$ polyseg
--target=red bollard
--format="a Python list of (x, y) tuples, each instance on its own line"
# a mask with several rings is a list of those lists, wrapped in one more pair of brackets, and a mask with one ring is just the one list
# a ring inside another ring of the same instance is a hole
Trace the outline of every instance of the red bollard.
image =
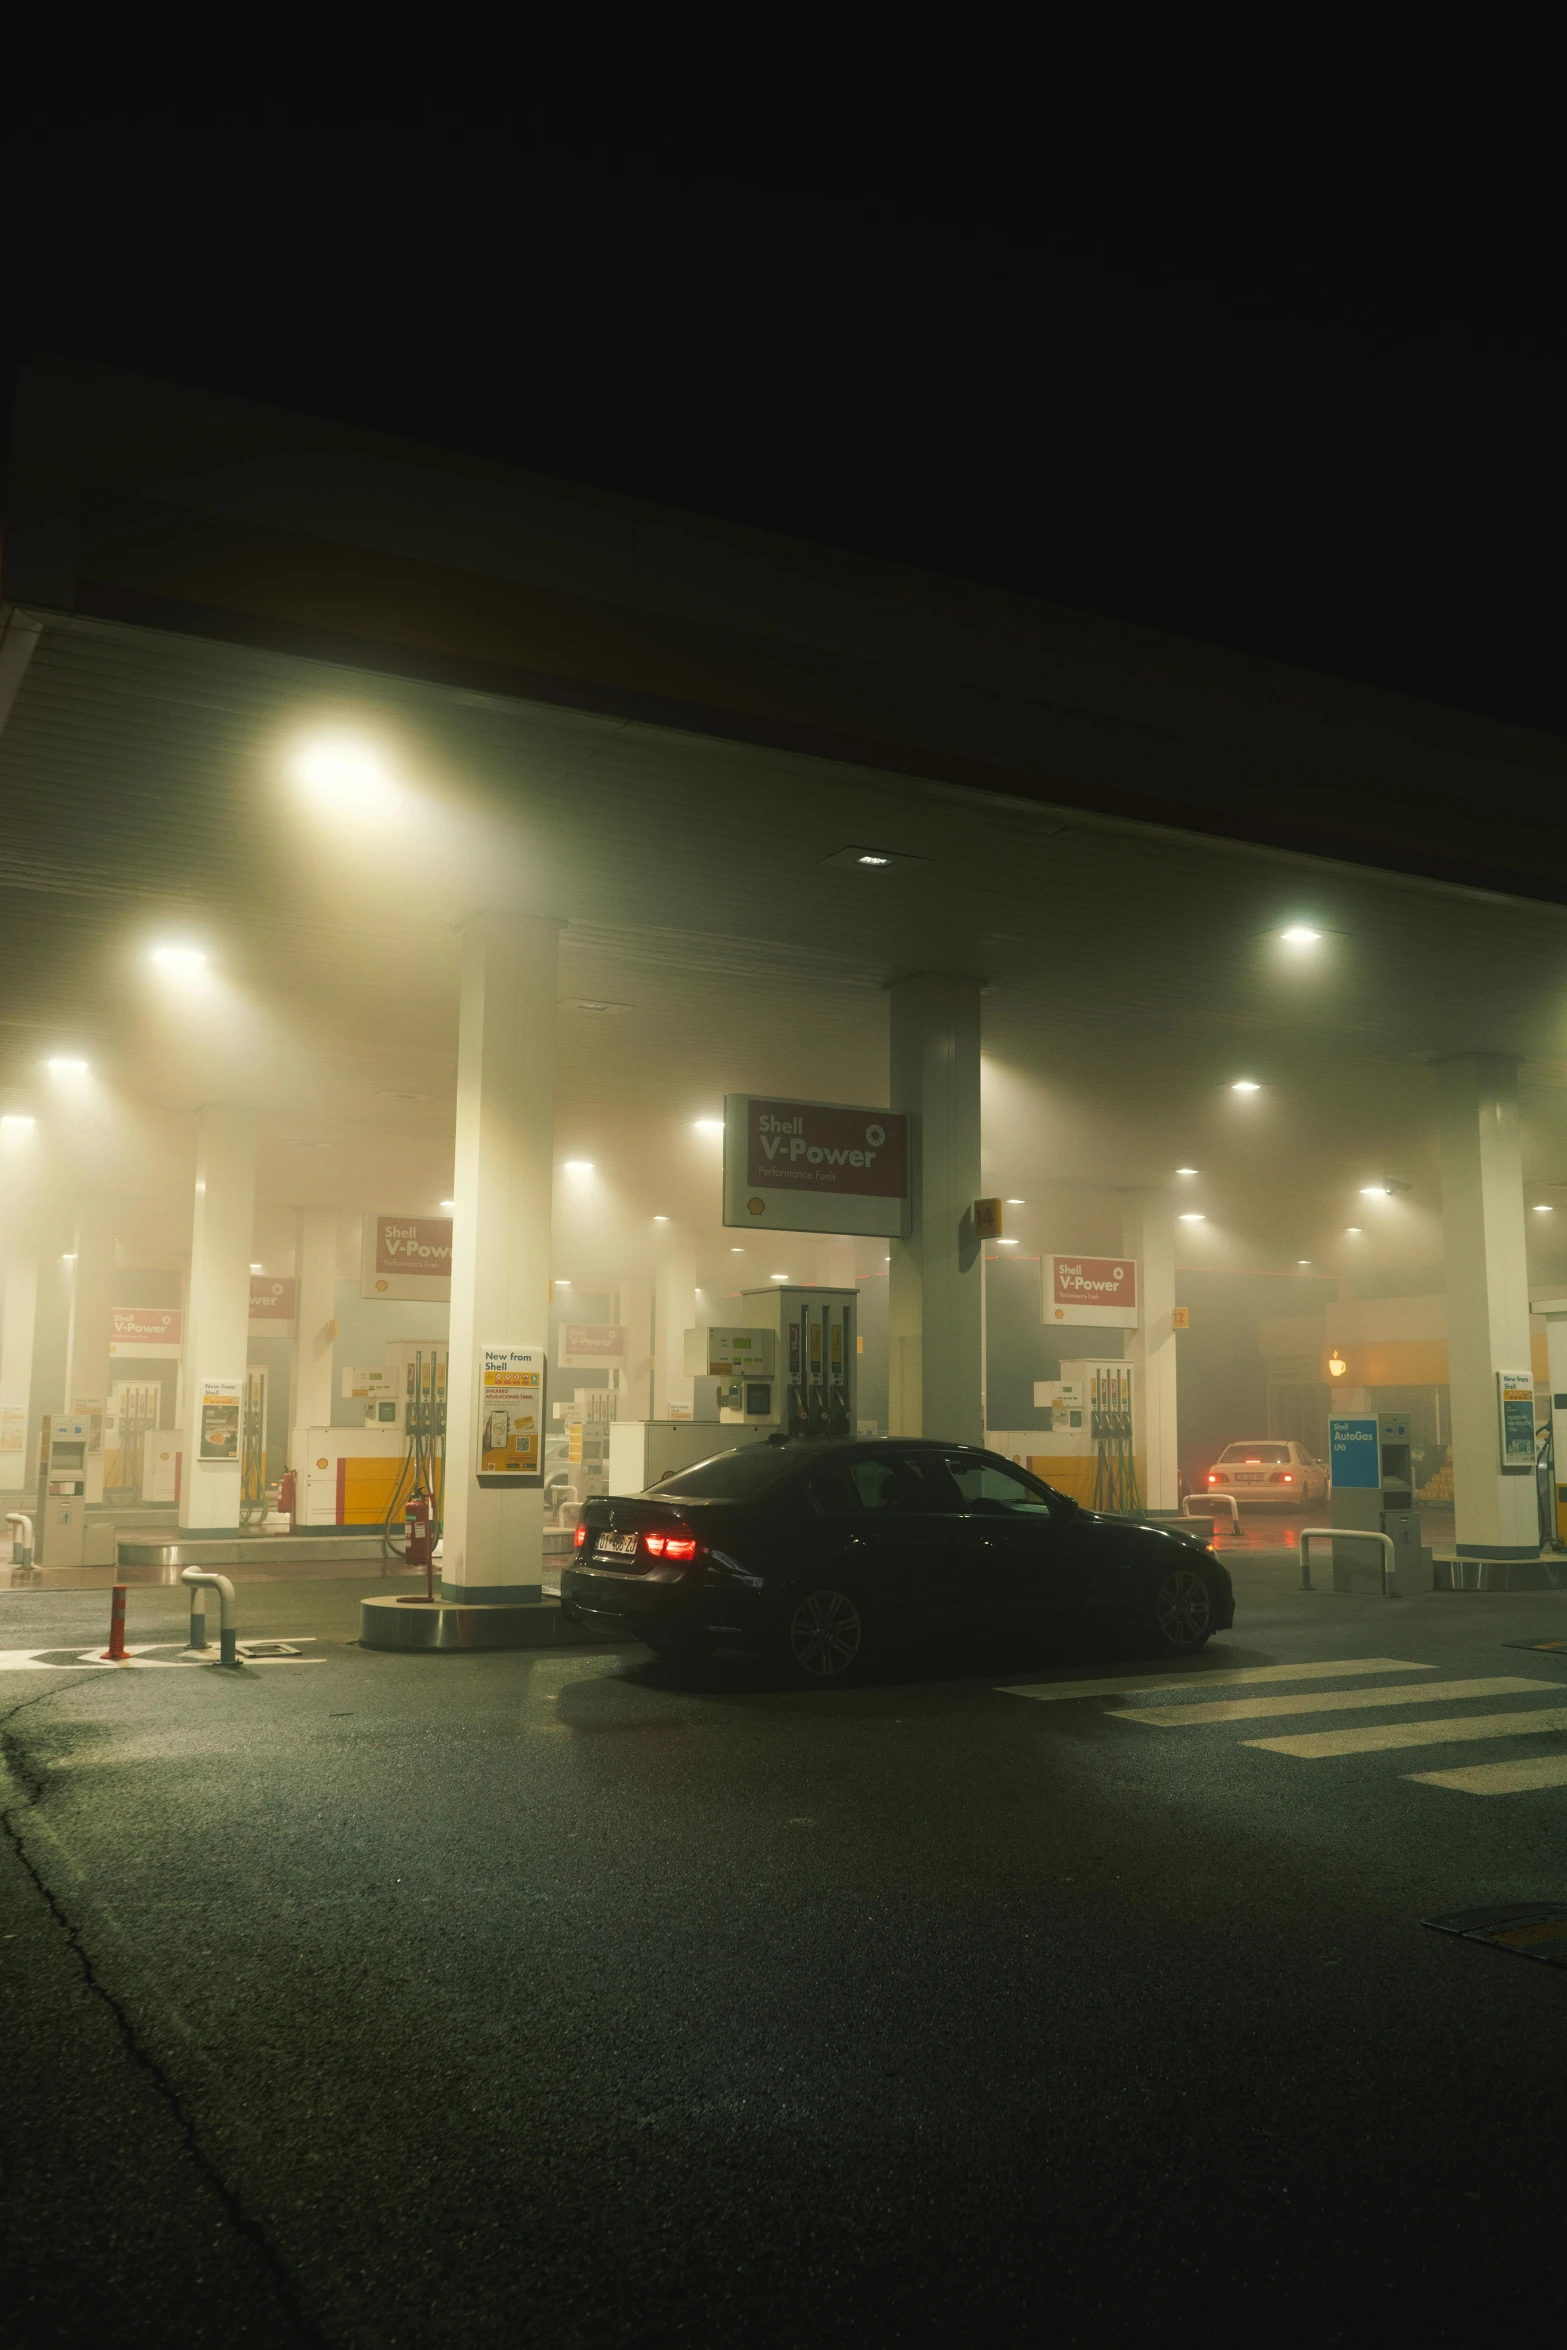
[(100, 1661), (128, 1662), (125, 1644), (125, 1611), (127, 1586), (121, 1582), (113, 1585), (110, 1640), (109, 1648), (102, 1654)]

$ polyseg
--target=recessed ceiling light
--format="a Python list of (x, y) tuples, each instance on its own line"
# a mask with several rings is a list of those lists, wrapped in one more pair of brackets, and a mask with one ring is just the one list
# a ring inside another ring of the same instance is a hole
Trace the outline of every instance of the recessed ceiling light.
[(34, 1128), (36, 1121), (31, 1115), (13, 1113), (0, 1115), (0, 1130), (17, 1136)]
[(563, 1162), (564, 1171), (575, 1173), (585, 1173), (594, 1171), (594, 1162), (581, 1160), (572, 1160)]
[(1363, 1228), (1355, 1227), (1349, 1227), (1345, 1229), (1349, 1236), (1360, 1236)]
[(249, 1267), (251, 1274), (259, 1274), (263, 1272), (263, 1266), (259, 1263), (252, 1263)]
[(1014, 1206), (1028, 1204), (1021, 1198), (1010, 1198), (1005, 1200), (1004, 1204)]
[(1185, 1166), (1176, 1168), (1175, 1173), (1179, 1176), (1194, 1176), (1200, 1172), (1194, 1167)]
[(1373, 1197), (1392, 1196), (1392, 1187), (1385, 1183), (1359, 1187), (1361, 1196)]
[(1297, 1265), (1303, 1267), (1308, 1266), (1313, 1261), (1309, 1260), (1297, 1260)]
[(454, 1211), (456, 1203), (454, 1199), (444, 1199), (439, 1204), (441, 1208), (446, 1211)]
[(692, 1122), (696, 1131), (711, 1134), (722, 1134), (724, 1130), (724, 1123), (722, 1119), (704, 1118)]
[(554, 1287), (563, 1288), (571, 1286), (572, 1284), (569, 1278), (561, 1277), (555, 1277)]
[(77, 1252), (64, 1252), (61, 1261), (74, 1264), (77, 1260)]
[(47, 1060), (46, 1067), (53, 1075), (82, 1075), (87, 1073), (89, 1065), (85, 1059), (65, 1056), (53, 1056)]
[(1260, 1090), (1259, 1081), (1243, 1080), (1232, 1081), (1230, 1089), (1238, 1093), (1251, 1094)]
[(1554, 1212), (1553, 1206), (1548, 1203), (1538, 1203), (1534, 1205), (1533, 1213), (1550, 1213)]
[(1283, 942), (1293, 945), (1307, 945), (1319, 943), (1322, 933), (1309, 925), (1297, 924), (1287, 927), (1282, 933)]
[(1177, 1219), (1186, 1222), (1198, 1222), (1205, 1221), (1205, 1215), (1200, 1212), (1183, 1212)]
[(1019, 1246), (1018, 1239), (1004, 1236), (998, 1236), (997, 1246)]
[(670, 1220), (668, 1216), (664, 1214), (655, 1214), (652, 1219), (656, 1223), (666, 1223)]
[(773, 1273), (768, 1277), (775, 1282), (787, 1282), (791, 1277), (786, 1273)]
[(736, 1246), (732, 1246), (730, 1252), (735, 1254), (746, 1253), (742, 1247)]
[(165, 969), (192, 971), (204, 965), (206, 958), (205, 952), (194, 946), (167, 943), (152, 947), (148, 960)]

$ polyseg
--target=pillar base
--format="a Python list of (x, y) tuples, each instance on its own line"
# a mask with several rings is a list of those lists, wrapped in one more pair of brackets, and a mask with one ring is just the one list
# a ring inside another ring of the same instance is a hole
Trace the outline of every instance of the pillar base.
[(507, 1606), (538, 1606), (543, 1600), (542, 1584), (527, 1584), (467, 1585), (450, 1583), (442, 1579), (439, 1589), (439, 1598), (443, 1603), (470, 1607)]
[(558, 1602), (470, 1605), (439, 1599), (432, 1602), (378, 1596), (361, 1602), (361, 1644), (366, 1647), (411, 1652), (441, 1652), (534, 1648), (604, 1644), (603, 1634), (584, 1634), (575, 1622), (563, 1615)]
[(1455, 1544), (1454, 1555), (1459, 1559), (1509, 1561), (1514, 1560), (1537, 1560), (1541, 1555), (1541, 1546), (1536, 1542), (1522, 1545), (1489, 1544), (1477, 1545)]

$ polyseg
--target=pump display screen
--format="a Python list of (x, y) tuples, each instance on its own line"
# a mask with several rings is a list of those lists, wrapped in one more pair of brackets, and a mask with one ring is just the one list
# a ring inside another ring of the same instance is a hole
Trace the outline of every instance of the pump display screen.
[(745, 1408), (748, 1415), (767, 1415), (771, 1409), (771, 1392), (769, 1384), (746, 1383), (745, 1390), (746, 1401)]
[(51, 1466), (60, 1469), (83, 1466), (85, 1457), (85, 1443), (81, 1441), (55, 1441), (51, 1447)]

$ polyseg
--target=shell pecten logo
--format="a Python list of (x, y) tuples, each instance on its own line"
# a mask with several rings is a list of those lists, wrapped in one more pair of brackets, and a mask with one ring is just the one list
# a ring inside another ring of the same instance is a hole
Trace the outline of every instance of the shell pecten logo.
[(765, 1201), (761, 1198), (753, 1195), (748, 1202), (748, 1211), (754, 1216), (765, 1214)]

